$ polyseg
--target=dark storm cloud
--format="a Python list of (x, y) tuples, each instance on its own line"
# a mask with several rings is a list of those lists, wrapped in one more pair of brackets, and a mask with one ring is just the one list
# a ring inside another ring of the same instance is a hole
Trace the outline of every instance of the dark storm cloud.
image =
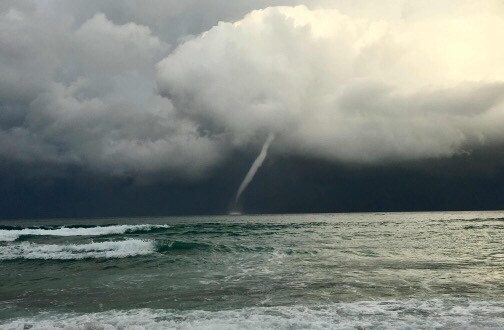
[(154, 65), (169, 51), (169, 46), (152, 33), (149, 27), (131, 23), (116, 26), (103, 13), (98, 13), (75, 27), (72, 16), (44, 2), (27, 11), (22, 11), (13, 6), (3, 12), (0, 18), (1, 37), (0, 60), (0, 104), (2, 108), (0, 139), (0, 157), (10, 162), (40, 163), (58, 165), (78, 165), (103, 173), (144, 172), (166, 170), (178, 173), (194, 175), (216, 162), (220, 156), (216, 142), (199, 135), (196, 124), (177, 118), (170, 101), (157, 95), (154, 77)]
[[(56, 167), (77, 166), (97, 173), (141, 176), (150, 173), (164, 173), (168, 176), (196, 177), (206, 174), (227, 159), (233, 150), (254, 146), (270, 132), (278, 134), (272, 151), (349, 162), (380, 162), (385, 160), (447, 157), (477, 148), (490, 140), (503, 141), (499, 127), (503, 122), (502, 48), (497, 41), (502, 39), (504, 20), (488, 7), (475, 11), (462, 2), (454, 14), (449, 10), (432, 18), (425, 16), (404, 19), (406, 3), (392, 1), (389, 5), (402, 8), (401, 17), (382, 16), (379, 10), (370, 10), (376, 14), (356, 16), (344, 0), (330, 5), (312, 2), (313, 10), (306, 7), (274, 7), (254, 11), (239, 19), (248, 10), (282, 2), (216, 1), (155, 1), (150, 3), (109, 1), (22, 1), (3, 4), (0, 19), (0, 107), (0, 157), (9, 162), (52, 164)], [(462, 27), (466, 27), (463, 37), (454, 34)], [(483, 16), (486, 24), (475, 25)], [(437, 71), (424, 72), (429, 66)]]
[[(504, 141), (504, 46), (504, 6), (498, 1), (483, 2), (442, 0), (435, 4), (411, 0), (377, 2), (362, 0), (277, 0), (99, 1), (95, 0), (0, 1), (0, 169), (3, 216), (18, 214), (26, 206), (28, 214), (87, 215), (95, 207), (97, 212), (143, 214), (152, 209), (164, 213), (223, 212), (252, 159), (269, 133), (276, 136), (269, 155), (274, 160), (265, 170), (275, 174), (277, 193), (288, 194), (274, 206), (253, 192), (265, 184), (260, 175), (243, 202), (253, 211), (286, 211), (297, 209), (287, 201), (291, 196), (280, 185), (304, 171), (321, 175), (300, 183), (300, 190), (313, 191), (322, 174), (337, 181), (340, 175), (364, 184), (358, 173), (373, 181), (379, 173), (398, 174), (402, 182), (440, 172), (462, 177), (469, 172), (500, 180), (502, 157), (498, 156)], [(325, 199), (304, 210), (363, 210), (365, 205), (336, 207)], [(124, 191), (107, 210), (101, 199), (111, 199), (118, 190)], [(333, 188), (320, 186), (320, 192), (339, 194)], [(358, 163), (360, 172), (347, 172)], [(138, 210), (128, 203), (138, 199)], [(488, 181), (473, 179), (476, 186)], [(62, 205), (62, 213), (55, 212), (56, 205)], [(363, 188), (357, 184), (354, 195)], [(449, 165), (460, 170), (449, 172)], [(163, 199), (173, 202), (163, 206)], [(213, 196), (204, 202), (205, 194)], [(93, 201), (85, 200), (92, 193)]]
[(108, 175), (143, 175), (151, 173), (164, 173), (168, 176), (198, 177), (207, 173), (224, 159), (230, 149), (228, 141), (219, 136), (207, 134), (198, 122), (191, 121), (178, 115), (170, 100), (158, 95), (155, 74), (156, 64), (172, 50), (180, 40), (202, 32), (220, 20), (237, 19), (252, 8), (265, 6), (262, 1), (236, 1), (231, 4), (227, 1), (154, 1), (149, 3), (133, 1), (56, 1), (2, 1), (0, 14), (0, 160), (10, 163), (42, 164), (63, 170), (69, 166), (78, 166), (91, 171)]
[[(319, 160), (276, 156), (268, 158), (248, 190), (243, 195), (240, 203), (242, 209), (248, 213), (267, 213), (393, 211), (456, 210), (490, 210), (501, 209), (504, 204), (504, 148), (476, 152), (469, 158), (463, 156), (405, 164), (401, 163), (376, 166), (352, 166)], [(33, 217), (73, 217), (214, 214), (227, 213), (232, 205), (237, 188), (255, 155), (233, 154), (233, 161), (215, 170), (213, 176), (190, 182), (162, 182), (144, 185), (124, 177), (98, 177), (76, 172), (71, 176), (44, 181), (14, 179), (4, 175), (0, 177), (0, 206), (2, 218)], [(501, 160), (500, 165), (495, 163), (496, 156)]]

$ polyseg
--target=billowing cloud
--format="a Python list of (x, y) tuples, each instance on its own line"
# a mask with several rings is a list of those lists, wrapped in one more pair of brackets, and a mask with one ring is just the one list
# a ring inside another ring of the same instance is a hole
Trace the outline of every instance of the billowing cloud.
[(197, 124), (177, 116), (170, 101), (157, 94), (155, 79), (155, 64), (169, 52), (169, 46), (153, 35), (149, 28), (132, 22), (121, 25), (115, 24), (103, 14), (98, 13), (79, 25), (74, 27), (72, 17), (41, 5), (29, 12), (12, 8), (0, 14), (0, 105), (0, 157), (5, 161), (54, 166), (76, 166), (108, 174), (138, 174), (167, 171), (177, 175), (199, 175), (218, 162), (222, 155), (218, 141), (206, 137), (199, 132)]
[(252, 12), (239, 21), (232, 23), (222, 22), (200, 36), (183, 43), (158, 65), (158, 76), (161, 93), (172, 100), (181, 114), (212, 132), (226, 136), (238, 147), (270, 132), (277, 134), (276, 151), (354, 162), (364, 162), (441, 157), (468, 152), (482, 145), (503, 140), (504, 108), (504, 48), (500, 42), (504, 37), (504, 20), (499, 11), (460, 6), (456, 11), (406, 18), (348, 16), (335, 9), (310, 10), (306, 6), (269, 8)]
[[(254, 146), (254, 152), (271, 132), (276, 136), (271, 152), (322, 158), (339, 161), (373, 163), (394, 160), (446, 157), (491, 144), (503, 144), (504, 47), (501, 42), (504, 36), (504, 10), (497, 0), (474, 6), (470, 2), (443, 0), (434, 5), (419, 1), (396, 0), (379, 3), (363, 0), (313, 1), (283, 0), (195, 1), (58, 1), (7, 0), (0, 4), (0, 163), (21, 164), (60, 169), (73, 166), (107, 175), (165, 173), (167, 177), (193, 177), (207, 173), (227, 159), (234, 150)], [(300, 3), (309, 4), (311, 9), (304, 6), (267, 7), (273, 5), (294, 5)]]

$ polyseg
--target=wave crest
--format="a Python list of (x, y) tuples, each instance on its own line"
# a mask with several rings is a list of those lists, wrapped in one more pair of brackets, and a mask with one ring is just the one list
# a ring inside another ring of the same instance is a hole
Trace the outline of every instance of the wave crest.
[(24, 242), (17, 244), (12, 244), (4, 246), (0, 246), (0, 260), (32, 259), (59, 260), (74, 260), (94, 258), (121, 258), (151, 254), (155, 252), (154, 244), (152, 241), (135, 239), (128, 239), (130, 240), (99, 242), (86, 244), (69, 244), (65, 245), (47, 244), (39, 244), (28, 242)]
[(8, 242), (16, 240), (23, 236), (97, 236), (121, 234), (154, 230), (159, 229), (168, 228), (171, 226), (165, 225), (109, 225), (111, 226), (77, 227), (63, 227), (47, 229), (49, 228), (34, 228), (12, 229), (0, 229), (0, 241)]

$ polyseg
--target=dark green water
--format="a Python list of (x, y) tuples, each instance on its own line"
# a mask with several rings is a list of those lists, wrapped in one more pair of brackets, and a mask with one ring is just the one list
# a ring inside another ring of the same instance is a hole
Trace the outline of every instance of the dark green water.
[(0, 327), (9, 329), (38, 328), (245, 328), (434, 328), (504, 328), (504, 212), (466, 212), (434, 213), (425, 213), (268, 215), (167, 218), (131, 218), (0, 221)]

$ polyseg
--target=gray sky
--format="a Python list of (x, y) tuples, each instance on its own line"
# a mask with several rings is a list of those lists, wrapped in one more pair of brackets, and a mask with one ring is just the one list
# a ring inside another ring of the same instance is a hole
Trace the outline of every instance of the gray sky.
[[(71, 176), (76, 171), (107, 178), (131, 178), (146, 183), (156, 180), (178, 180), (192, 184), (215, 175), (238, 154), (255, 154), (270, 132), (276, 136), (270, 151), (271, 157), (294, 157), (346, 166), (385, 166), (465, 157), (501, 148), (504, 138), (504, 4), (498, 0), (382, 1), (349, 0), (329, 1), (190, 0), (186, 1), (4, 0), (0, 2), (0, 166), (4, 177), (15, 175), (39, 180)], [(489, 157), (495, 164), (501, 164), (501, 156)]]
[(379, 6), (369, 1), (308, 2), (301, 6), (268, 7), (279, 4), (294, 5), (300, 2), (236, 1), (2, 1), (0, 20), (0, 156), (7, 161), (58, 166), (75, 165), (106, 174), (165, 172), (169, 175), (198, 177), (223, 162), (233, 150), (256, 145), (271, 131), (279, 136), (273, 147), (274, 152), (305, 155), (337, 161), (361, 163), (444, 157), (468, 152), (485, 144), (503, 142), (504, 96), (504, 14), (502, 2), (440, 1), (388, 1)]

